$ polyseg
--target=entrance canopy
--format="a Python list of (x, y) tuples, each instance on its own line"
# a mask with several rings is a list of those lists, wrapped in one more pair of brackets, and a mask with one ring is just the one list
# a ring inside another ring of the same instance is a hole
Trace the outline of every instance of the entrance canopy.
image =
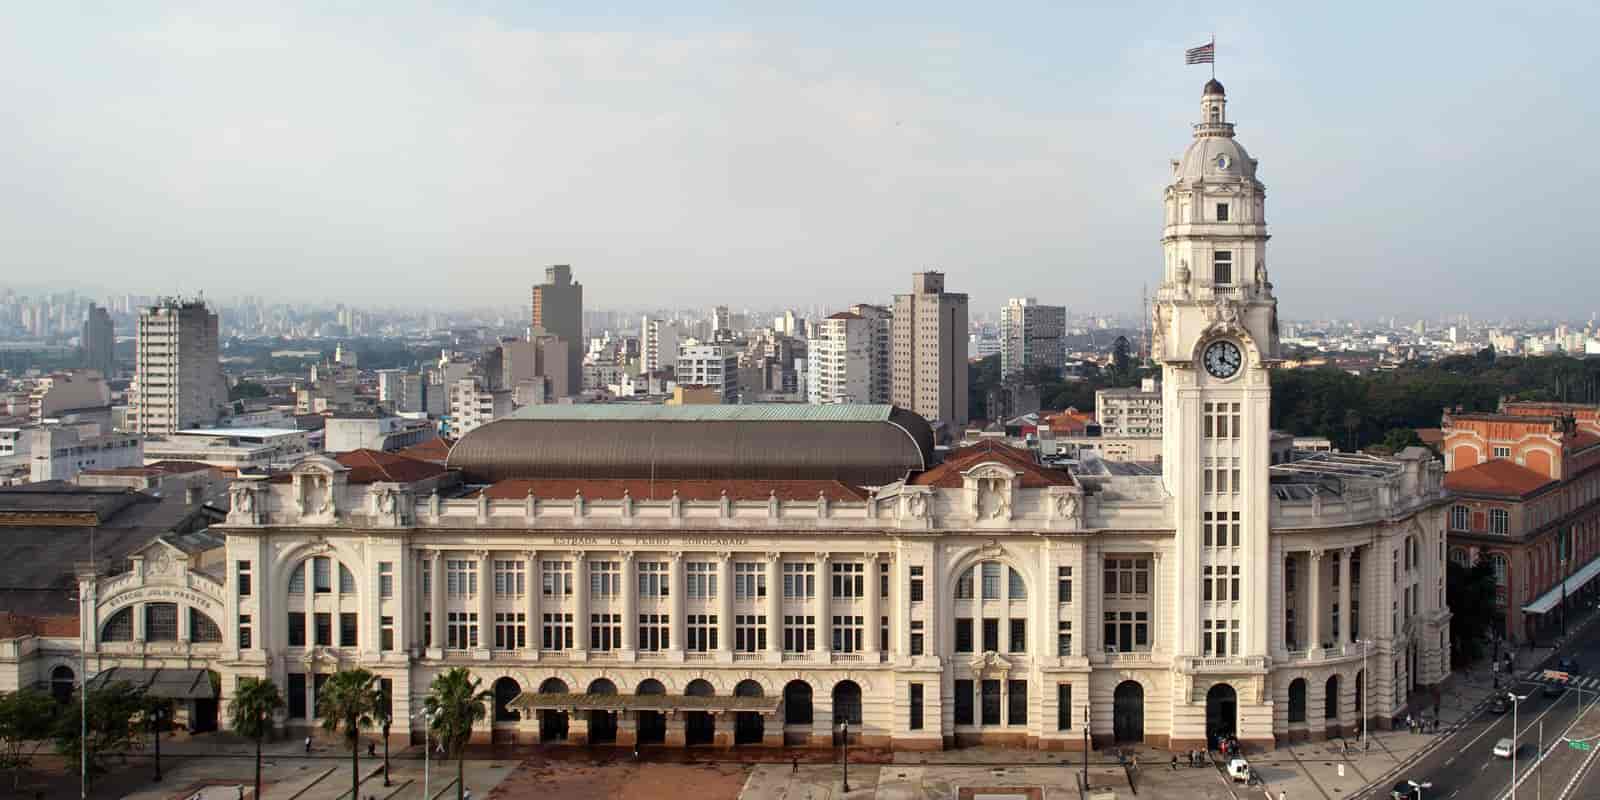
[(528, 710), (580, 711), (585, 710), (629, 711), (708, 711), (747, 712), (775, 714), (781, 702), (781, 697), (717, 696), (611, 694), (563, 693), (541, 693), (524, 691), (509, 703), (511, 707)]
[(1531, 603), (1523, 607), (1524, 613), (1544, 614), (1551, 610), (1561, 601), (1564, 591), (1568, 596), (1576, 592), (1600, 574), (1600, 556), (1585, 565), (1559, 585), (1544, 593)]
[(88, 689), (94, 691), (117, 683), (126, 682), (137, 688), (142, 688), (152, 697), (174, 700), (214, 700), (217, 696), (206, 670), (194, 668), (160, 668), (152, 669), (115, 667), (100, 672), (87, 682)]

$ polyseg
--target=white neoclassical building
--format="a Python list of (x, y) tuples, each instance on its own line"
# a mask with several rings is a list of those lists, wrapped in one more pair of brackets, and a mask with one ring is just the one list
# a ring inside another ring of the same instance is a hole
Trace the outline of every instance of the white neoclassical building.
[[(886, 406), (533, 406), (473, 431), (454, 447), (447, 467), (371, 451), (305, 459), (287, 475), (233, 484), (220, 575), (191, 578), (188, 551), (169, 547), (134, 560), (130, 572), (84, 585), (97, 610), (86, 623), (97, 666), (205, 665), (218, 674), (223, 702), (240, 676), (269, 676), (290, 694), (284, 725), (310, 725), (319, 684), (339, 668), (369, 667), (394, 688), (397, 719), (408, 719), (440, 671), (464, 665), (493, 688), (497, 703), (482, 737), (518, 741), (828, 746), (847, 720), (852, 739), (910, 749), (983, 742), (1056, 749), (1134, 740), (1184, 750), (1222, 733), (1257, 743), (1351, 732), (1364, 715), (1382, 724), (1402, 707), (1408, 690), (1439, 682), (1447, 668), (1441, 466), (1420, 449), (1388, 459), (1272, 448), (1269, 373), (1279, 359), (1275, 300), (1265, 265), (1264, 193), (1255, 162), (1234, 139), (1221, 84), (1206, 84), (1199, 123), (1165, 193), (1164, 278), (1154, 306), (1154, 355), (1163, 370), (1163, 457), (1159, 463), (1050, 466), (996, 442), (940, 453), (920, 416)], [(146, 642), (145, 602), (200, 608), (222, 628), (217, 643)]]

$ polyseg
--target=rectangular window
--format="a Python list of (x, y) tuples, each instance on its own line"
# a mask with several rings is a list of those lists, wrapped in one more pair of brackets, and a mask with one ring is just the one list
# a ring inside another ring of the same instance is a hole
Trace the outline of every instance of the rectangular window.
[(446, 595), (453, 597), (475, 597), (477, 593), (477, 575), (476, 562), (462, 559), (458, 560), (454, 559), (445, 561), (446, 571)]
[(1230, 518), (1231, 542), (1232, 547), (1241, 547), (1241, 534), (1242, 528), (1240, 511), (1231, 512)]
[(1226, 286), (1233, 284), (1233, 275), (1232, 268), (1233, 264), (1231, 251), (1219, 251), (1214, 251), (1213, 263), (1214, 267), (1213, 274), (1213, 283), (1220, 286)]
[(909, 683), (909, 730), (922, 730), (924, 723), (923, 713), (924, 697), (923, 683)]
[(831, 628), (833, 652), (846, 653), (853, 653), (860, 652), (863, 648), (863, 617), (856, 615), (833, 615)]
[(815, 638), (815, 617), (811, 615), (785, 615), (784, 620), (784, 648), (785, 652), (802, 653), (815, 651), (816, 647)]
[(766, 640), (766, 617), (762, 615), (735, 615), (735, 650), (739, 652), (754, 653), (764, 651), (767, 645)]
[(878, 640), (880, 649), (887, 651), (891, 649), (889, 627), (889, 616), (881, 616), (879, 620), (879, 638)]
[(1104, 646), (1107, 652), (1126, 652), (1145, 651), (1149, 649), (1149, 625), (1148, 612), (1121, 611), (1104, 613), (1105, 632)]
[(520, 560), (495, 560), (493, 565), (494, 575), (494, 590), (496, 596), (504, 598), (523, 597), (526, 591), (526, 571), (525, 563)]
[(332, 647), (333, 643), (332, 617), (331, 613), (318, 612), (314, 614), (314, 644), (318, 646)]
[(999, 620), (995, 618), (984, 618), (982, 622), (982, 649), (987, 652), (991, 651), (996, 652), (1000, 651), (999, 630)]
[(474, 649), (479, 646), (478, 637), (478, 625), (477, 612), (447, 612), (446, 619), (446, 648), (453, 650), (463, 650)]
[(670, 596), (670, 574), (668, 564), (664, 562), (639, 562), (638, 569), (639, 597), (644, 598), (664, 598)]
[(608, 652), (621, 649), (621, 632), (622, 618), (620, 614), (610, 613), (590, 614), (590, 635), (589, 646), (592, 651)]
[(1105, 594), (1110, 595), (1120, 595), (1130, 597), (1137, 597), (1147, 595), (1149, 591), (1149, 559), (1121, 558), (1123, 559), (1106, 559), (1105, 564)]
[(1019, 600), (1026, 599), (1026, 585), (1021, 574), (1015, 568), (1008, 568), (1008, 600)]
[(352, 572), (342, 563), (339, 566), (339, 591), (343, 594), (354, 594), (356, 590), (354, 577)]
[(589, 568), (590, 596), (595, 599), (606, 599), (619, 596), (622, 590), (621, 583), (621, 565), (619, 561), (608, 560), (590, 561)]
[(495, 629), (494, 634), (494, 648), (498, 650), (513, 650), (526, 648), (526, 613), (516, 613), (496, 612), (494, 616)]
[(910, 655), (915, 656), (923, 655), (925, 642), (924, 636), (923, 621), (919, 620), (915, 620), (910, 623)]
[(1492, 457), (1495, 459), (1507, 459), (1511, 458), (1511, 448), (1509, 447), (1495, 446), (1492, 450)]
[(1011, 618), (1009, 624), (1008, 651), (1012, 653), (1023, 653), (1027, 652), (1026, 634), (1027, 620), (1023, 618)]
[(359, 646), (358, 639), (358, 614), (350, 612), (341, 612), (340, 616), (340, 647), (354, 647)]
[(571, 561), (543, 561), (541, 589), (543, 597), (568, 597), (573, 595), (573, 570)]
[(379, 562), (379, 597), (385, 599), (392, 598), (393, 594), (394, 579), (392, 562)]
[(1007, 725), (1026, 725), (1028, 721), (1028, 696), (1027, 692), (1028, 684), (1027, 680), (1008, 680), (1007, 685)]
[(715, 599), (717, 592), (717, 583), (716, 564), (712, 562), (685, 562), (685, 577), (686, 583), (685, 596), (692, 600), (706, 600)]
[(303, 562), (301, 565), (297, 566), (291, 574), (288, 586), (288, 593), (294, 595), (301, 595), (305, 593), (305, 566)]
[(639, 620), (638, 647), (640, 651), (657, 652), (670, 649), (670, 634), (669, 615), (661, 614), (640, 614)]
[(924, 568), (921, 566), (909, 566), (910, 578), (910, 601), (913, 603), (919, 603), (924, 601)]
[(1058, 640), (1057, 655), (1063, 657), (1072, 656), (1072, 624), (1070, 620), (1063, 620), (1058, 623)]
[(888, 562), (879, 563), (879, 593), (881, 599), (889, 599), (890, 579), (890, 572)]
[(1057, 685), (1058, 693), (1058, 710), (1057, 729), (1063, 731), (1072, 729), (1072, 684), (1063, 683)]
[(955, 623), (955, 652), (962, 653), (973, 653), (973, 620), (969, 618), (956, 618)]
[(974, 722), (974, 681), (958, 679), (954, 681), (954, 724), (971, 726)]
[(981, 565), (982, 585), (982, 598), (986, 600), (995, 599), (1000, 599), (1000, 575), (1001, 565), (997, 562), (985, 562)]
[(245, 560), (236, 561), (238, 594), (239, 597), (249, 597), (252, 593), (252, 580), (251, 561)]
[(541, 645), (543, 650), (554, 651), (569, 650), (573, 648), (573, 614), (569, 613), (543, 613)]
[(424, 596), (430, 595), (432, 590), (431, 573), (431, 563), (427, 561), (423, 561), (420, 566), (421, 591)]
[(432, 617), (431, 612), (423, 612), (423, 647), (434, 647), (432, 624), (431, 626)]
[(1215, 599), (1213, 590), (1214, 570), (1212, 566), (1203, 566), (1202, 593), (1202, 598), (1203, 602), (1211, 602)]
[(384, 652), (392, 651), (395, 649), (394, 626), (394, 618), (391, 616), (382, 616), (380, 619), (380, 650)]
[(330, 559), (323, 557), (313, 558), (314, 589), (315, 593), (328, 593), (332, 592), (331, 573), (331, 564)]
[(287, 673), (286, 698), (289, 718), (298, 719), (307, 719), (306, 688), (305, 673)]
[(854, 562), (832, 564), (832, 595), (833, 599), (850, 600), (864, 597), (864, 577), (863, 564)]
[(1228, 222), (1230, 208), (1229, 203), (1216, 203), (1216, 221), (1221, 222)]
[(242, 650), (247, 650), (252, 648), (252, 627), (250, 615), (239, 615), (238, 622), (238, 647)]
[(1241, 567), (1236, 565), (1231, 567), (1231, 600), (1238, 603), (1241, 599)]
[(1489, 533), (1504, 535), (1509, 533), (1509, 514), (1507, 510), (1503, 509), (1490, 509), (1488, 516)]
[(735, 592), (735, 600), (752, 600), (766, 597), (766, 576), (764, 565), (756, 562), (736, 562), (734, 566)]
[(1058, 568), (1058, 603), (1070, 603), (1072, 596), (1072, 566), (1063, 566)]
[(784, 600), (802, 600), (815, 598), (815, 564), (808, 562), (803, 563), (787, 563), (783, 564), (784, 586)]
[(981, 724), (986, 725), (1001, 725), (1001, 680), (981, 680)]
[(687, 622), (686, 631), (686, 649), (691, 652), (704, 652), (713, 651), (718, 648), (717, 637), (718, 617), (714, 614), (689, 614), (686, 618)]

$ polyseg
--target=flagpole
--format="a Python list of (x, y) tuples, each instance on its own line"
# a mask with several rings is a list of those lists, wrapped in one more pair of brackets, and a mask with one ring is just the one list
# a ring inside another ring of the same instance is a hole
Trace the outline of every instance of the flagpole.
[(1215, 47), (1214, 49), (1215, 39), (1214, 34), (1212, 34), (1210, 41), (1212, 52), (1212, 59), (1210, 63), (1211, 69), (1211, 78), (1215, 80)]

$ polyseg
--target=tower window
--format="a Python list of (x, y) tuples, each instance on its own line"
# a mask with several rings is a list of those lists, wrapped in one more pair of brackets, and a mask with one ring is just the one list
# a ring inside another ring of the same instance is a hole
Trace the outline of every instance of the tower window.
[(1216, 220), (1219, 222), (1225, 222), (1229, 221), (1229, 216), (1230, 210), (1229, 203), (1216, 203)]
[(1215, 251), (1213, 262), (1213, 283), (1217, 285), (1229, 285), (1233, 284), (1232, 275), (1232, 251)]

